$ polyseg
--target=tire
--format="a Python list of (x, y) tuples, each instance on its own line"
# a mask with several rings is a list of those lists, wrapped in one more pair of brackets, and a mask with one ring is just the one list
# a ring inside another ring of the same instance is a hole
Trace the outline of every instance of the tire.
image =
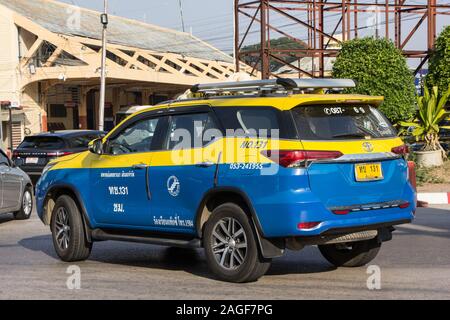
[(26, 220), (30, 218), (32, 213), (33, 207), (33, 194), (31, 186), (27, 186), (24, 191), (22, 197), (22, 201), (20, 210), (16, 212), (14, 212), (14, 218), (17, 220)]
[(51, 229), (54, 247), (56, 252), (60, 259), (66, 262), (70, 262), (86, 260), (90, 255), (92, 247), (92, 243), (88, 242), (86, 239), (82, 217), (80, 212), (74, 200), (70, 196), (64, 195), (58, 198), (52, 212)]
[(255, 281), (265, 274), (270, 266), (272, 260), (262, 258), (258, 246), (251, 220), (246, 214), (241, 207), (233, 203), (225, 203), (214, 209), (211, 216), (207, 221), (205, 225), (204, 232), (203, 244), (208, 265), (212, 272), (218, 279), (230, 282), (238, 283), (251, 282)]
[(324, 258), (337, 267), (358, 267), (366, 265), (376, 257), (380, 249), (381, 245), (375, 237), (374, 239), (349, 243), (345, 244), (318, 245), (319, 249)]

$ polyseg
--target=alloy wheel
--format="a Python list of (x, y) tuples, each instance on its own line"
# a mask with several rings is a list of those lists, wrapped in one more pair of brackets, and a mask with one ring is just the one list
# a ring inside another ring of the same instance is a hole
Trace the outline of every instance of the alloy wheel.
[(229, 270), (235, 270), (244, 263), (247, 252), (247, 237), (244, 229), (240, 223), (235, 219), (230, 217), (226, 217), (217, 222), (213, 229), (212, 240), (212, 250), (218, 264), (223, 268)]
[(55, 234), (56, 241), (60, 249), (65, 250), (68, 248), (70, 239), (70, 233), (69, 216), (65, 208), (64, 207), (60, 207), (57, 211), (55, 219), (56, 231), (56, 236)]
[(23, 212), (24, 212), (26, 216), (29, 216), (31, 214), (32, 208), (32, 198), (31, 194), (28, 190), (24, 192), (22, 203)]

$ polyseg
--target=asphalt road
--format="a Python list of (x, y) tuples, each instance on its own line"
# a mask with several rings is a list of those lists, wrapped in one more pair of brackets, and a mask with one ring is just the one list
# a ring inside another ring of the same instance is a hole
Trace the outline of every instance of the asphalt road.
[(170, 248), (129, 243), (113, 242), (96, 243), (89, 260), (77, 264), (81, 271), (80, 289), (68, 289), (66, 282), (71, 274), (65, 273), (70, 265), (59, 261), (54, 252), (49, 229), (41, 224), (35, 214), (29, 221), (14, 221), (11, 215), (0, 215), (0, 299), (317, 299), (450, 299), (450, 205), (419, 210), (414, 224), (399, 226), (392, 241), (384, 243), (379, 255), (371, 264), (379, 266), (381, 273), (381, 290), (368, 290), (367, 284), (367, 267), (349, 269), (343, 268), (335, 269), (322, 258), (317, 248), (309, 247), (299, 252), (288, 251), (284, 257), (274, 260), (268, 274), (255, 283), (245, 284), (230, 284), (214, 280), (209, 273), (202, 251)]

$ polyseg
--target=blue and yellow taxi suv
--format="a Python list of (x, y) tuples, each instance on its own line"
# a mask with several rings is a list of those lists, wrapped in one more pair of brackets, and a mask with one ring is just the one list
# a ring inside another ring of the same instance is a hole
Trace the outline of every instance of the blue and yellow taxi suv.
[(168, 102), (139, 111), (123, 121), (104, 138), (92, 141), (89, 151), (60, 158), (47, 166), (36, 188), (38, 215), (51, 228), (55, 250), (63, 261), (74, 261), (88, 259), (94, 241), (116, 240), (182, 247), (204, 248), (211, 271), (220, 279), (232, 282), (252, 282), (266, 273), (273, 258), (281, 256), (286, 249), (299, 250), (308, 245), (317, 245), (324, 258), (336, 266), (355, 267), (364, 265), (374, 259), (384, 241), (391, 240), (395, 225), (412, 222), (416, 207), (415, 192), (408, 178), (408, 167), (404, 157), (408, 150), (384, 115), (378, 109), (383, 97), (341, 94), (341, 89), (354, 86), (354, 81), (346, 79), (277, 79), (198, 85), (190, 89), (194, 97)]

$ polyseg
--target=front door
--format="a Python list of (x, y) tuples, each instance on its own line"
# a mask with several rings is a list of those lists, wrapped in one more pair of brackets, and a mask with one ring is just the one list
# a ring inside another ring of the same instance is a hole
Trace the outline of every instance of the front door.
[(105, 154), (98, 156), (93, 154), (94, 159), (91, 163), (91, 183), (92, 187), (91, 202), (94, 207), (90, 209), (94, 216), (95, 222), (103, 227), (142, 227), (151, 226), (152, 222), (151, 215), (151, 199), (149, 189), (149, 167), (152, 157), (151, 151), (158, 139), (157, 130), (167, 120), (163, 117), (153, 117), (135, 117), (109, 138), (105, 145)]
[[(203, 152), (209, 148), (205, 145), (212, 145), (203, 139), (205, 131), (209, 129), (216, 132), (214, 119), (208, 107), (205, 112), (187, 113), (180, 113), (182, 108), (170, 116), (168, 130), (163, 145), (163, 151), (155, 152), (152, 161), (150, 171), (150, 188), (152, 195), (152, 216), (154, 226), (169, 232), (194, 233), (196, 212), (205, 193), (213, 187), (218, 157), (218, 152)], [(195, 108), (201, 111), (202, 108)]]
[(2, 192), (2, 210), (13, 209), (17, 209), (20, 207), (21, 189), (22, 191), (23, 177), (20, 175), (15, 173), (15, 169), (11, 168), (11, 164), (9, 160), (3, 152), (0, 152), (0, 175)]

